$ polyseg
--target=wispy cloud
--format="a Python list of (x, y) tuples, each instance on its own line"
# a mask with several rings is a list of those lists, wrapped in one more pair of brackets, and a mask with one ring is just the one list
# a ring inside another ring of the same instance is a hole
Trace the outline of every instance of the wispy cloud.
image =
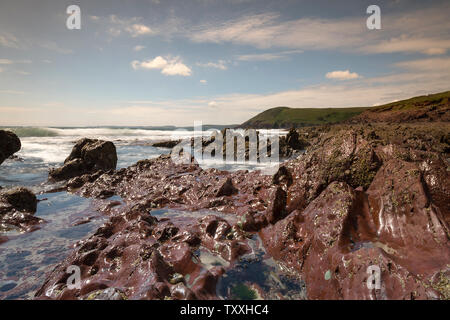
[(407, 61), (396, 63), (396, 66), (407, 69), (425, 72), (450, 72), (450, 57), (441, 58), (434, 58), (420, 59)]
[(12, 60), (8, 59), (0, 59), (0, 64), (5, 65), (9, 65), (14, 63)]
[(0, 32), (0, 45), (10, 48), (19, 48), (19, 40), (13, 35), (9, 33), (5, 32)]
[(125, 34), (127, 34), (134, 38), (141, 36), (154, 34), (156, 32), (154, 30), (142, 22), (143, 19), (140, 17), (124, 18), (119, 17), (115, 15), (111, 15), (107, 17), (91, 16), (91, 20), (98, 23), (103, 26), (105, 26), (108, 33), (113, 36), (119, 36)]
[(239, 55), (237, 56), (237, 60), (242, 61), (269, 61), (282, 59), (286, 59), (287, 56), (293, 54), (303, 53), (303, 51), (301, 50), (288, 50), (290, 51), (285, 51), (270, 53), (261, 53), (253, 54)]
[(0, 90), (0, 93), (3, 94), (19, 95), (25, 94), (25, 92), (24, 91), (10, 90)]
[[(445, 54), (450, 48), (450, 21), (447, 13), (450, 9), (450, 5), (445, 4), (426, 9), (399, 14), (383, 14), (383, 30), (370, 31), (366, 28), (364, 17), (337, 19), (311, 18), (304, 18), (293, 20), (282, 20), (278, 13), (268, 13), (243, 16), (239, 18), (222, 22), (215, 21), (209, 24), (204, 24), (193, 28), (184, 35), (196, 43), (231, 43), (243, 45), (250, 45), (260, 48), (295, 48), (307, 50), (337, 49), (343, 51), (358, 51), (364, 53), (418, 52), (431, 55)], [(265, 54), (260, 57), (267, 60), (279, 58), (277, 54)], [(251, 56), (247, 59), (256, 58), (258, 56)]]
[(53, 41), (41, 41), (36, 43), (43, 48), (48, 50), (56, 52), (62, 54), (70, 54), (74, 52), (70, 49), (64, 48), (60, 46), (60, 45)]
[(4, 59), (0, 59), (0, 64), (6, 65), (19, 64), (29, 64), (33, 62), (30, 60), (18, 60)]
[(214, 68), (222, 70), (227, 70), (227, 62), (223, 60), (220, 60), (216, 62), (198, 63), (196, 64), (197, 66), (210, 68)]
[(22, 64), (20, 65), (26, 64), (30, 64), (33, 62), (30, 60), (13, 60), (4, 58), (0, 58), (0, 65), (7, 66), (7, 68), (4, 67), (0, 68), (0, 72), (12, 72), (23, 75), (28, 75), (32, 73), (26, 71), (20, 70), (16, 70), (16, 69), (14, 65)]
[(137, 70), (141, 69), (145, 69), (149, 70), (154, 69), (161, 70), (161, 74), (172, 76), (176, 75), (185, 76), (189, 76), (192, 74), (192, 70), (182, 62), (182, 60), (178, 57), (167, 57), (165, 58), (161, 56), (158, 56), (153, 59), (150, 59), (145, 61), (141, 61), (135, 60), (130, 63), (133, 69)]

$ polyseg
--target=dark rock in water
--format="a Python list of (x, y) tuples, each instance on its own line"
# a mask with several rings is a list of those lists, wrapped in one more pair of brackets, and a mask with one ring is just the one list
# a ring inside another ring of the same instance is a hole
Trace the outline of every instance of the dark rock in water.
[(172, 140), (168, 141), (165, 141), (154, 143), (151, 145), (154, 147), (168, 148), (172, 148), (179, 144), (182, 141), (180, 140)]
[(285, 137), (281, 137), (279, 141), (279, 150), (281, 158), (289, 158), (293, 156), (297, 152), (301, 150), (305, 150), (310, 144), (305, 138), (300, 136), (299, 132), (295, 128), (291, 128)]
[(237, 193), (238, 191), (234, 186), (232, 181), (231, 178), (227, 178), (227, 179), (222, 186), (221, 186), (216, 195), (217, 197), (226, 196), (230, 196)]
[(61, 180), (65, 180), (89, 173), (93, 173), (99, 171), (105, 172), (111, 170), (115, 170), (117, 163), (117, 155), (115, 146), (112, 142), (85, 138), (78, 141), (73, 148), (71, 153), (65, 161), (63, 167), (49, 170), (49, 176), (53, 179), (58, 181)]
[(42, 222), (42, 220), (33, 216), (37, 208), (37, 198), (32, 192), (25, 188), (18, 187), (16, 188), (0, 192), (0, 232), (16, 229), (20, 231), (32, 231), (36, 229), (36, 225)]
[(0, 196), (15, 209), (19, 211), (34, 213), (37, 208), (37, 199), (34, 193), (25, 188), (19, 187), (3, 192)]
[(15, 153), (19, 151), (21, 148), (21, 144), (20, 140), (17, 136), (17, 135), (10, 131), (0, 130), (0, 165), (7, 159)]

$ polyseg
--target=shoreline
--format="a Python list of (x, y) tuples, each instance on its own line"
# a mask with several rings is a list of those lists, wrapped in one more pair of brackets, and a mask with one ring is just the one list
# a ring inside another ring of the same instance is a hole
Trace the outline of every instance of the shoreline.
[[(105, 205), (97, 209), (108, 221), (87, 238), (80, 240), (68, 257), (58, 263), (36, 295), (37, 299), (218, 299), (218, 292), (253, 297), (253, 288), (258, 288), (255, 296), (302, 299), (404, 299), (431, 299), (448, 297), (445, 279), (449, 236), (448, 229), (449, 217), (447, 181), (448, 177), (448, 157), (440, 134), (449, 132), (450, 124), (440, 123), (432, 130), (419, 124), (391, 126), (382, 124), (315, 127), (298, 130), (310, 143), (307, 153), (283, 163), (275, 176), (264, 176), (258, 171), (240, 171), (232, 172), (200, 168), (197, 164), (175, 165), (168, 156), (139, 161), (130, 167), (98, 174), (85, 174), (67, 181), (67, 192), (88, 199), (106, 199)], [(375, 261), (381, 267), (384, 288), (368, 290), (365, 283), (367, 276), (365, 269)], [(67, 279), (67, 267), (74, 264), (81, 268), (82, 289), (70, 290), (62, 279)], [(276, 274), (279, 280), (275, 282), (270, 278), (255, 279), (240, 287), (246, 269)], [(219, 258), (228, 264), (205, 265), (205, 254)], [(423, 226), (422, 241), (417, 243), (415, 225)], [(228, 288), (219, 287), (227, 273), (236, 281), (227, 282)], [(390, 223), (388, 233), (383, 225), (399, 214), (405, 218)], [(286, 273), (267, 263), (268, 259), (275, 259)], [(376, 214), (383, 202), (384, 215)], [(259, 238), (257, 248), (252, 242), (254, 237)], [(291, 286), (298, 295), (284, 289)], [(396, 285), (397, 281), (404, 283), (404, 287)], [(385, 185), (392, 180), (393, 186)]]

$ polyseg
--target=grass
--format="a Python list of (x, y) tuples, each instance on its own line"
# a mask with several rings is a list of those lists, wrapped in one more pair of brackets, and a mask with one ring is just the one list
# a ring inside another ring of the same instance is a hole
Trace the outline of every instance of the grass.
[(314, 125), (318, 125), (339, 123), (354, 117), (364, 112), (377, 113), (397, 111), (408, 111), (426, 107), (430, 107), (444, 105), (448, 105), (450, 100), (450, 91), (445, 92), (416, 97), (379, 106), (373, 107), (337, 108), (300, 108), (278, 107), (269, 109), (259, 114), (244, 123), (239, 127), (248, 128), (281, 128), (300, 127)]
[(255, 127), (262, 128), (266, 127), (275, 128), (301, 127), (311, 125), (317, 125), (331, 123), (337, 123), (348, 119), (359, 114), (368, 109), (364, 107), (356, 108), (327, 108), (323, 109), (315, 108), (299, 108), (277, 107), (265, 111), (252, 118), (240, 126), (245, 127)]

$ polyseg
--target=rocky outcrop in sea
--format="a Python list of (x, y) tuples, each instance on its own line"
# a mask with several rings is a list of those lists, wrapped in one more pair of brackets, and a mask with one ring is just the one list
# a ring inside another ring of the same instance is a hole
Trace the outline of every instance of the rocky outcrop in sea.
[(21, 149), (21, 144), (20, 140), (17, 136), (17, 135), (10, 131), (2, 130), (0, 130), (0, 165), (7, 159), (12, 156)]
[[(243, 273), (242, 260), (247, 267), (262, 257), (255, 248), (255, 239), (259, 239), (264, 258), (274, 259), (292, 277), (305, 284), (303, 299), (447, 299), (450, 295), (449, 279), (450, 273), (450, 208), (448, 136), (449, 126), (445, 124), (431, 128), (419, 124), (394, 127), (380, 124), (307, 128), (299, 132), (311, 145), (303, 155), (282, 164), (275, 176), (245, 171), (230, 172), (213, 169), (204, 170), (195, 164), (176, 164), (167, 156), (140, 161), (127, 169), (95, 171), (76, 171), (78, 176), (67, 183), (69, 191), (86, 197), (101, 198), (121, 198), (100, 209), (110, 219), (88, 238), (78, 242), (73, 252), (51, 272), (36, 296), (40, 299), (216, 299), (226, 275)], [(82, 280), (80, 289), (67, 287), (68, 267), (73, 265), (80, 267)], [(256, 284), (248, 283), (256, 295), (266, 298), (284, 297), (282, 290), (275, 292)], [(380, 286), (372, 286), (370, 270), (380, 270)], [(219, 261), (208, 266), (202, 257), (205, 252)], [(79, 151), (73, 159), (84, 159)]]

